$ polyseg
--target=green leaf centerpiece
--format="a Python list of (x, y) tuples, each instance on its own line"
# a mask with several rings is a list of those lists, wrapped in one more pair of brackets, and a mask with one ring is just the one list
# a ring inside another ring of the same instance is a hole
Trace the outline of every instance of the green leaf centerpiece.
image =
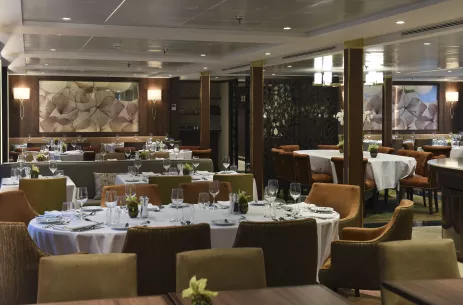
[(205, 289), (207, 284), (207, 279), (201, 279), (197, 280), (195, 275), (190, 280), (189, 284), (189, 288), (182, 291), (182, 298), (191, 298), (193, 305), (212, 305), (212, 297), (218, 296), (218, 292), (209, 291)]

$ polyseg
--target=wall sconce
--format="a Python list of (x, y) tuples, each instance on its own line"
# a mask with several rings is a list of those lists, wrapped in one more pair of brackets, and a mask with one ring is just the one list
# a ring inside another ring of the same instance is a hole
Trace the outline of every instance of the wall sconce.
[(152, 103), (152, 115), (154, 121), (156, 117), (156, 101), (161, 101), (162, 99), (162, 91), (158, 89), (152, 89), (148, 90), (148, 101), (149, 99)]
[(446, 100), (449, 104), (450, 108), (450, 111), (451, 119), (453, 119), (455, 110), (455, 105), (456, 107), (458, 100), (459, 102), (459, 93), (457, 92), (446, 92)]
[(14, 99), (20, 100), (20, 117), (22, 121), (24, 117), (24, 106), (23, 101), (29, 99), (30, 97), (30, 89), (28, 88), (13, 88), (13, 95)]

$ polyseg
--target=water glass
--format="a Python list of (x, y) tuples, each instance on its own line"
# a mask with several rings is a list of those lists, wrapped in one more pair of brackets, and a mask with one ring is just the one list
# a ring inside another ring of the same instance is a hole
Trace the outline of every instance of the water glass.
[(124, 196), (119, 196), (118, 199), (118, 205), (120, 208), (122, 213), (126, 213), (128, 212), (127, 209), (127, 204), (126, 197)]
[(11, 168), (11, 180), (17, 182), (19, 181), (20, 171), (18, 168)]
[(230, 158), (228, 156), (224, 156), (222, 159), (222, 163), (225, 169), (225, 173), (228, 173), (228, 168), (230, 165)]
[(134, 178), (137, 172), (137, 170), (135, 166), (128, 166), (128, 172), (132, 178)]
[(64, 177), (64, 170), (56, 170), (54, 174), (55, 177)]
[(220, 182), (215, 180), (210, 182), (209, 183), (209, 192), (213, 197), (213, 204), (215, 204), (216, 203), (215, 198), (219, 193), (220, 191)]
[(125, 193), (126, 197), (131, 197), (136, 196), (136, 184), (132, 184), (128, 183), (129, 184), (125, 184)]
[(168, 174), (172, 176), (177, 176), (178, 174), (178, 170), (176, 168), (172, 167), (170, 168), (169, 169)]
[(301, 187), (300, 183), (291, 183), (290, 186), (290, 194), (291, 196), (295, 202), (294, 207), (295, 211), (298, 211), (298, 200), (301, 194)]
[(194, 205), (192, 204), (188, 204), (181, 209), (182, 215), (182, 220), (186, 222), (188, 221), (191, 223), (193, 223), (195, 214)]
[(142, 163), (142, 160), (138, 158), (137, 160), (137, 157), (134, 161), (134, 164), (137, 169), (137, 174), (138, 176), (138, 172), (141, 167)]
[(114, 190), (109, 190), (111, 191), (106, 191), (105, 198), (105, 203), (108, 208), (111, 209), (117, 206), (117, 197), (118, 199), (117, 192)]
[(178, 175), (183, 175), (183, 169), (184, 165), (181, 163), (177, 163)]
[(86, 202), (87, 202), (88, 198), (88, 192), (86, 187), (78, 187), (76, 191), (76, 200), (79, 204), (80, 210), (80, 219), (83, 220), (84, 218), (83, 207)]
[(210, 205), (210, 197), (209, 193), (205, 192), (200, 192), (198, 198), (198, 203), (201, 209), (207, 209)]
[(200, 161), (199, 157), (195, 156), (192, 158), (193, 160), (194, 173), (196, 173), (197, 169), (198, 165), (199, 167)]
[(103, 161), (102, 155), (100, 154), (96, 154), (95, 159), (95, 161)]
[(69, 222), (71, 219), (73, 215), (73, 211), (72, 202), (63, 202), (62, 207), (62, 218), (63, 222)]
[(165, 159), (163, 161), (163, 166), (166, 172), (167, 172), (171, 165), (171, 162), (169, 158)]
[(178, 212), (179, 206), (180, 205), (183, 203), (183, 189), (179, 188), (174, 188), (176, 189), (172, 189), (171, 194), (171, 200), (172, 204), (174, 204), (176, 208), (176, 217), (170, 221), (173, 222), (179, 222)]
[(24, 169), (26, 179), (27, 178), (31, 178), (31, 167), (26, 167)]
[(276, 198), (275, 192), (273, 188), (274, 187), (266, 186), (264, 192), (264, 197), (266, 204), (267, 205), (269, 209), (269, 213), (268, 215), (264, 215), (264, 217), (268, 217), (271, 218), (275, 216), (274, 207), (274, 202)]
[(50, 160), (49, 163), (49, 169), (51, 172), (53, 176), (55, 172), (58, 168), (58, 165), (56, 160)]

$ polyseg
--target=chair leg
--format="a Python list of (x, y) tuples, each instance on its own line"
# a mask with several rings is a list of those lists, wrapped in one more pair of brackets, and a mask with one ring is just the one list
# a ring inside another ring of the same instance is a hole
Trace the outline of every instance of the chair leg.
[(426, 192), (423, 188), (423, 192), (422, 195), (423, 199), (424, 207), (426, 207)]
[(384, 192), (384, 203), (386, 207), (388, 203), (388, 189), (385, 189)]
[(439, 212), (438, 203), (438, 193), (437, 195), (438, 190), (436, 189), (434, 189), (434, 200), (436, 211), (437, 212)]
[(359, 289), (355, 289), (355, 297), (360, 297), (360, 294)]
[[(429, 207), (429, 214), (432, 215), (434, 213), (432, 203), (432, 190), (430, 189), (428, 190), (427, 191), (428, 191), (428, 195), (429, 203), (428, 201)], [(426, 189), (423, 189), (424, 193), (425, 191), (426, 193)]]

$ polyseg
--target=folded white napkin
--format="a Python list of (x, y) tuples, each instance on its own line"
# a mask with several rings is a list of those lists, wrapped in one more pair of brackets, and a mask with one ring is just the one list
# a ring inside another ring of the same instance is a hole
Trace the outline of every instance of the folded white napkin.
[(219, 174), (239, 174), (237, 172), (233, 171), (220, 171)]
[(142, 175), (145, 176), (154, 176), (157, 175), (153, 172), (142, 172)]
[(61, 216), (62, 212), (55, 210), (51, 211), (45, 211), (43, 217), (57, 217)]
[(196, 174), (201, 175), (208, 175), (213, 174), (207, 171), (196, 171)]
[(148, 211), (158, 211), (160, 210), (159, 206), (151, 204), (150, 202), (148, 205)]
[(117, 161), (117, 159), (106, 159), (106, 161)]
[(99, 223), (95, 222), (91, 222), (82, 220), (76, 220), (66, 225), (60, 226), (55, 226), (57, 227), (61, 227), (62, 229), (69, 230), (76, 230), (89, 227), (90, 226), (96, 225)]

